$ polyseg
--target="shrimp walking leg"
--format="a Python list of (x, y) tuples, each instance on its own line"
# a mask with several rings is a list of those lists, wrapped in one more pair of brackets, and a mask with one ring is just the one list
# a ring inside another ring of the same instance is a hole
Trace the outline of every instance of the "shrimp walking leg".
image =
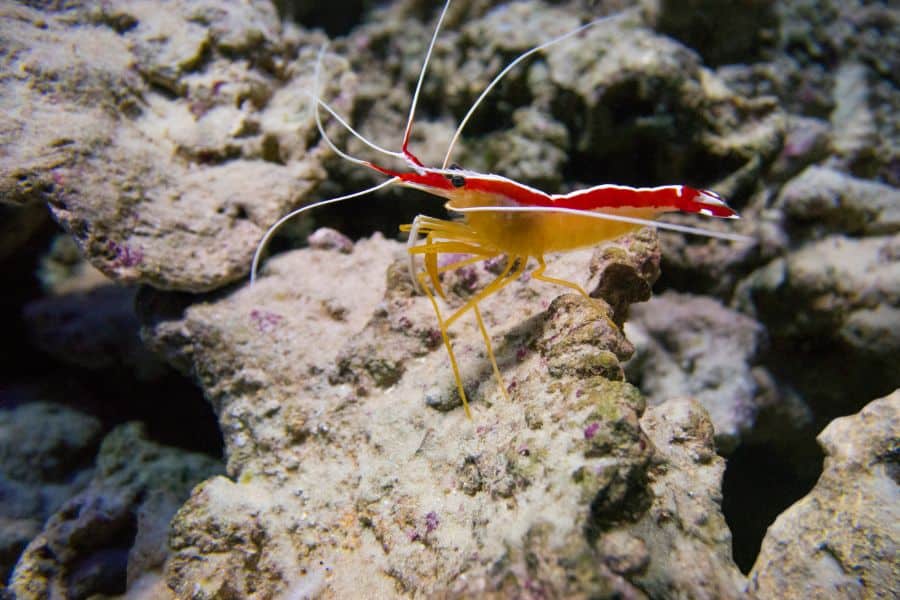
[(537, 269), (531, 273), (531, 277), (537, 280), (562, 286), (569, 288), (577, 292), (589, 300), (593, 300), (583, 287), (573, 282), (567, 280), (549, 277), (544, 275), (546, 268), (546, 264), (543, 257), (539, 256), (537, 259), (539, 265)]
[(473, 309), (480, 331), (482, 335), (490, 362), (501, 393), (505, 401), (509, 402), (509, 398), (507, 394), (505, 385), (498, 366), (493, 350), (489, 334), (483, 320), (480, 310), (476, 303)]
[[(501, 393), (505, 400), (509, 400), (506, 390), (493, 350), (489, 334), (480, 311), (476, 303), (473, 308), (475, 314), (479, 329), (482, 335), (490, 362)], [(442, 266), (438, 269), (438, 273), (442, 273), (457, 269), (464, 266), (496, 257), (500, 253), (493, 253), (489, 254), (477, 254), (469, 258), (465, 259)], [(501, 275), (509, 271), (508, 267)], [(509, 266), (513, 264), (510, 261)]]
[(521, 257), (515, 270), (510, 274), (513, 265), (516, 261), (513, 257), (509, 257), (507, 265), (498, 277), (451, 315), (445, 322), (448, 326), (470, 309), (474, 312), (485, 345), (486, 351), (501, 393), (505, 400), (509, 400), (504, 382), (498, 366), (489, 335), (478, 306), (479, 301), (495, 293), (513, 281), (519, 278), (524, 271), (527, 261), (526, 257)]
[(428, 297), (431, 303), (437, 319), (443, 342), (449, 358), (457, 387), (458, 393), (462, 401), (465, 413), (467, 418), (471, 419), (471, 414), (462, 381), (457, 361), (451, 344), (449, 338), (448, 330), (443, 320), (435, 295), (430, 289), (426, 279), (427, 273), (422, 270), (417, 277), (420, 287)]
[[(468, 244), (453, 242), (433, 242), (433, 234), (428, 234), (427, 240), (425, 244), (413, 247), (409, 252), (411, 257), (417, 254), (424, 254), (425, 270), (431, 280), (434, 289), (442, 299), (446, 300), (446, 296), (440, 283), (439, 274), (476, 262), (486, 260), (500, 254), (496, 252), (487, 251), (480, 247)], [(442, 253), (462, 253), (475, 255), (471, 258), (438, 267), (437, 254)]]
[[(479, 302), (499, 291), (505, 286), (519, 278), (524, 272), (527, 259), (526, 257), (510, 257), (507, 265), (502, 273), (493, 281), (473, 296), (450, 316), (445, 320), (448, 326), (452, 325), (456, 320), (468, 311), (473, 309)], [(517, 266), (513, 269), (512, 267), (513, 263)]]
[[(425, 271), (419, 272), (417, 276), (420, 285), (432, 304), (434, 310), (438, 320), (438, 324), (444, 344), (448, 354), (456, 382), (458, 392), (462, 401), (467, 417), (471, 416), (456, 357), (449, 339), (449, 326), (469, 310), (473, 310), (482, 336), (493, 371), (503, 396), (508, 399), (505, 386), (502, 379), (486, 326), (477, 303), (519, 278), (524, 271), (525, 257), (521, 257), (517, 264), (512, 256), (503, 271), (489, 284), (446, 319), (441, 315), (435, 295), (428, 284), (429, 274)], [(483, 250), (485, 260), (498, 253), (488, 253)], [(441, 270), (449, 270), (456, 265), (452, 264), (444, 266)], [(459, 263), (475, 262), (471, 259), (465, 259)], [(416, 248), (427, 248), (426, 244)], [(513, 269), (514, 264), (518, 265)]]

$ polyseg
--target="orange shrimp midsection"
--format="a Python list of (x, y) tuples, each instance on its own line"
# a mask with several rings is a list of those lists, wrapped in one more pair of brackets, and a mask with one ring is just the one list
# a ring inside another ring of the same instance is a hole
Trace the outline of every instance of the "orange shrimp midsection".
[[(599, 219), (595, 217), (566, 214), (516, 212), (471, 212), (464, 215), (464, 220), (482, 245), (510, 255), (539, 257), (547, 253), (568, 251), (591, 246), (614, 239), (641, 228), (641, 225)], [(481, 194), (466, 194), (456, 197), (446, 204), (449, 209), (479, 206), (501, 206), (510, 204)], [(611, 214), (648, 219), (655, 219), (661, 211), (653, 208), (627, 208), (605, 209)]]

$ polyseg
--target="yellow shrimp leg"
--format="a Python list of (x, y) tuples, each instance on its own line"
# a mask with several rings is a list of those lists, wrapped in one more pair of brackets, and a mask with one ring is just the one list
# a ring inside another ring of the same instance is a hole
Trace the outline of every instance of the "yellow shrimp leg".
[(489, 334), (484, 323), (480, 310), (476, 303), (473, 308), (481, 334), (482, 334), (488, 356), (502, 396), (506, 402), (510, 401), (492, 347)]
[(499, 255), (499, 253), (494, 253), (492, 254), (481, 254), (439, 267), (437, 272), (440, 274), (479, 262), (491, 259)]
[[(482, 247), (464, 243), (448, 241), (444, 242), (433, 242), (433, 233), (429, 233), (425, 244), (408, 248), (409, 254), (424, 254), (425, 269), (431, 279), (434, 289), (442, 299), (447, 300), (439, 280), (438, 274), (472, 263), (490, 258), (499, 254), (494, 251), (487, 251)], [(475, 254), (475, 257), (439, 268), (437, 264), (437, 256), (440, 252)]]
[(460, 241), (477, 242), (478, 238), (477, 233), (470, 227), (463, 223), (443, 220), (423, 215), (418, 215), (413, 224), (405, 224), (400, 226), (400, 232), (410, 232), (414, 229), (419, 232), (424, 233), (436, 233), (440, 237), (450, 240)]
[(472, 309), (475, 315), (498, 386), (505, 401), (509, 402), (509, 397), (493, 351), (491, 340), (478, 306), (479, 301), (497, 292), (504, 287), (521, 276), (528, 259), (524, 257), (519, 258), (519, 266), (510, 274), (511, 269), (516, 260), (514, 257), (508, 257), (507, 265), (498, 277), (454, 313), (444, 323), (447, 328), (451, 324), (468, 310)]
[[(488, 255), (498, 255), (497, 251), (488, 251), (483, 247), (463, 242), (449, 241), (427, 241), (426, 243), (410, 248), (408, 253), (415, 254), (461, 253), (469, 254)], [(430, 236), (434, 234), (427, 234)]]
[[(489, 296), (494, 294), (513, 281), (519, 278), (524, 272), (527, 261), (527, 257), (517, 257), (509, 256), (509, 261), (503, 272), (491, 283), (484, 288), (471, 298), (446, 320), (448, 327), (467, 311), (472, 309), (479, 302)], [(507, 275), (510, 271), (512, 266), (518, 259), (518, 264), (511, 274)]]
[(425, 292), (431, 303), (437, 319), (443, 342), (445, 346), (451, 365), (460, 398), (461, 398), (466, 416), (471, 420), (471, 413), (468, 404), (467, 397), (464, 390), (458, 364), (449, 339), (448, 330), (443, 321), (437, 301), (434, 295), (428, 287), (426, 278), (427, 273), (423, 271), (418, 274), (418, 278), (420, 286)]
[(589, 300), (593, 300), (585, 290), (579, 285), (573, 282), (561, 279), (549, 277), (544, 275), (544, 271), (546, 270), (546, 265), (543, 256), (536, 257), (539, 264), (538, 268), (533, 271), (531, 275), (534, 279), (541, 281), (566, 287), (576, 291)]
[[(442, 316), (435, 296), (427, 285), (426, 271), (418, 273), (419, 282), (431, 302), (436, 315), (443, 342), (448, 353), (460, 397), (462, 401), (467, 417), (472, 418), (461, 377), (458, 364), (449, 339), (449, 325), (470, 309), (474, 310), (492, 368), (503, 396), (508, 402), (508, 396), (495, 357), (489, 335), (480, 312), (477, 306), (478, 301), (496, 292), (509, 283), (520, 277), (524, 270), (525, 258), (521, 259), (518, 267), (510, 274), (515, 259), (511, 257), (507, 265), (498, 277), (453, 314), (449, 319), (445, 320)], [(474, 262), (470, 258), (459, 262)], [(448, 268), (461, 265), (447, 265)]]
[[(476, 304), (473, 308), (479, 328), (484, 340), (488, 356), (502, 396), (508, 402), (509, 398), (493, 351), (490, 336), (484, 323), (480, 310)], [(475, 263), (499, 256), (499, 252), (490, 254), (481, 254), (443, 266), (438, 269), (438, 273), (442, 273)], [(510, 270), (507, 268), (501, 275), (501, 276)]]
[[(437, 265), (437, 254), (441, 252), (455, 252), (482, 255), (486, 258), (497, 253), (496, 251), (488, 251), (482, 246), (477, 243), (478, 239), (474, 231), (465, 224), (418, 215), (412, 224), (401, 225), (400, 231), (410, 233), (410, 238), (407, 248), (410, 259), (410, 273), (414, 271), (412, 257), (417, 254), (424, 254), (425, 269), (431, 279), (434, 289), (441, 298), (447, 299), (440, 284), (438, 276), (440, 272)], [(426, 243), (415, 247), (413, 238), (417, 237), (419, 233), (426, 234)], [(438, 238), (443, 241), (434, 241)]]

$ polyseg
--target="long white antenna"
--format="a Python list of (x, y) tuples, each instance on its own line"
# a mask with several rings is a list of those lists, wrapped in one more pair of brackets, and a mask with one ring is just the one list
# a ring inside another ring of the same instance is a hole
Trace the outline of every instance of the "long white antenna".
[(339, 156), (353, 163), (368, 166), (367, 161), (351, 156), (336, 146), (326, 132), (322, 123), (319, 109), (320, 105), (345, 128), (358, 139), (376, 151), (399, 158), (405, 158), (402, 153), (390, 151), (370, 141), (358, 132), (330, 106), (321, 99), (319, 94), (320, 89), (322, 65), (328, 44), (327, 42), (322, 45), (318, 53), (314, 71), (314, 79), (313, 90), (309, 94), (313, 101), (313, 112), (318, 131), (329, 147)]
[[(400, 152), (389, 150), (380, 146), (369, 140), (357, 131), (338, 113), (328, 104), (320, 98), (314, 98), (318, 106), (322, 107), (350, 133), (362, 142), (371, 148), (383, 154), (397, 158), (403, 159), (404, 155)], [(342, 157), (358, 164), (366, 164), (366, 161), (352, 157), (337, 148), (323, 131), (319, 132), (334, 151)]]
[(272, 236), (285, 222), (302, 213), (313, 209), (347, 200), (367, 194), (388, 186), (397, 182), (400, 178), (394, 177), (369, 188), (356, 192), (342, 196), (319, 201), (306, 205), (294, 210), (282, 217), (268, 229), (259, 243), (254, 254), (252, 263), (250, 281), (252, 285), (257, 278), (258, 268), (262, 254), (267, 244)]
[(433, 49), (442, 23), (449, 7), (451, 0), (447, 0), (441, 12), (431, 40), (420, 73), (411, 104), (407, 123), (403, 138), (402, 151), (406, 155), (415, 113), (421, 89)]
[(465, 126), (474, 112), (487, 95), (499, 82), (505, 75), (521, 62), (530, 56), (600, 23), (607, 21), (621, 15), (610, 15), (590, 22), (566, 33), (541, 44), (523, 53), (510, 63), (492, 80), (475, 101), (467, 112), (453, 136), (449, 145), (441, 168), (447, 169), (452, 152)]
[(447, 206), (448, 210), (459, 213), (486, 212), (511, 213), (515, 212), (530, 213), (538, 212), (564, 214), (628, 223), (689, 234), (741, 242), (755, 241), (755, 238), (740, 234), (713, 231), (700, 228), (671, 223), (594, 211), (579, 210), (560, 207), (538, 206), (487, 206), (464, 208), (455, 208)]
[[(312, 98), (314, 116), (319, 133), (334, 153), (351, 162), (365, 166), (371, 166), (368, 162), (349, 155), (336, 146), (327, 134), (322, 123), (319, 106), (323, 107), (353, 135), (377, 151), (400, 158), (405, 157), (401, 153), (389, 151), (371, 142), (357, 132), (337, 113), (326, 103), (319, 98), (320, 80), (323, 58), (327, 48), (327, 42), (319, 51), (315, 67), (313, 90), (310, 94)], [(276, 231), (287, 221), (307, 211), (324, 206), (345, 201), (357, 197), (365, 195), (398, 182), (400, 178), (394, 177), (371, 187), (349, 194), (319, 201), (300, 207), (283, 216), (271, 226), (267, 230), (257, 246), (252, 261), (250, 281), (252, 286), (255, 283), (261, 258), (266, 246)]]

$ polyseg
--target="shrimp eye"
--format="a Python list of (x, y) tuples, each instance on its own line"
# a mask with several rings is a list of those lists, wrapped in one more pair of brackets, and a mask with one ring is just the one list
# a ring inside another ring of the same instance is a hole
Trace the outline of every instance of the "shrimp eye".
[[(453, 186), (457, 188), (461, 188), (465, 186), (465, 178), (460, 175), (445, 175), (446, 178), (451, 182)], [(462, 170), (462, 167), (456, 163), (452, 163), (448, 168), (450, 170)]]
[(444, 175), (450, 181), (453, 186), (457, 188), (461, 188), (465, 186), (465, 178), (460, 175)]

